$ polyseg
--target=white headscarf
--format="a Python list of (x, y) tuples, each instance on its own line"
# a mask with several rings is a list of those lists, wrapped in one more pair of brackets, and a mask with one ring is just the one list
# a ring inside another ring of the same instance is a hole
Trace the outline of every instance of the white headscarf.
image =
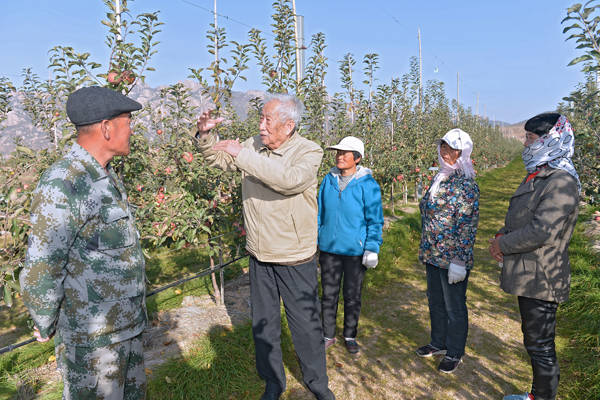
[[(434, 178), (431, 187), (430, 192), (431, 198), (434, 198), (439, 190), (440, 183), (446, 180), (459, 169), (467, 178), (475, 178), (475, 172), (470, 158), (473, 148), (473, 143), (468, 133), (460, 129), (456, 128), (447, 132), (442, 138), (437, 141), (438, 161), (441, 168)], [(440, 149), (442, 141), (446, 142), (450, 147), (456, 150), (461, 150), (461, 154), (454, 165), (450, 165), (445, 162), (441, 156)]]

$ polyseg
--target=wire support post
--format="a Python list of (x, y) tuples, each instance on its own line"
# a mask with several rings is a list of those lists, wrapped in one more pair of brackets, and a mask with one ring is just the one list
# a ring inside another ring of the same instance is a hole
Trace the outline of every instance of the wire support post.
[[(248, 256), (247, 254), (238, 256), (223, 264), (222, 249), (219, 252), (219, 264), (213, 267), (207, 268), (189, 277), (183, 278), (161, 287), (152, 290), (146, 294), (146, 298), (153, 296), (161, 292), (189, 281), (206, 276), (217, 271), (220, 271), (220, 277), (221, 295), (219, 301), (221, 305), (224, 304), (224, 299), (223, 295), (224, 291), (224, 276), (223, 269), (228, 266)], [(21, 342), (13, 344), (0, 348), (0, 354), (7, 353), (21, 347), (37, 341), (35, 337), (31, 338)]]

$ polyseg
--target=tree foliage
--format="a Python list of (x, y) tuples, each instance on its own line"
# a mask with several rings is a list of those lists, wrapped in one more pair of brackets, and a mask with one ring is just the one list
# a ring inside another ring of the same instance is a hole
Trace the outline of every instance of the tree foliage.
[(558, 105), (559, 111), (567, 115), (573, 126), (575, 135), (575, 154), (573, 159), (581, 180), (583, 198), (592, 203), (597, 203), (600, 199), (600, 92), (598, 87), (600, 70), (600, 1), (592, 0), (582, 4), (578, 3), (567, 9), (567, 15), (561, 22), (567, 26), (562, 30), (565, 34), (569, 33), (566, 41), (573, 40), (577, 44), (576, 48), (581, 50), (583, 54), (573, 59), (568, 65), (581, 64), (586, 77), (585, 82), (580, 83), (570, 95), (563, 98), (564, 102)]

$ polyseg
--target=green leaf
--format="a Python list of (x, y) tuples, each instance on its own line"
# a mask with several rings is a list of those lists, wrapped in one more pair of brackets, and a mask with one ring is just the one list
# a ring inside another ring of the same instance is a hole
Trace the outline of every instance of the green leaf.
[(564, 34), (565, 33), (574, 28), (578, 28), (581, 29), (581, 27), (578, 23), (574, 24), (570, 26), (564, 28), (562, 33)]

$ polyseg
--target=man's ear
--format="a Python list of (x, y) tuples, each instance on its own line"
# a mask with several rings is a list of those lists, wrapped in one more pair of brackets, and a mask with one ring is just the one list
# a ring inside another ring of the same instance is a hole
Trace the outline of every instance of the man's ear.
[(294, 121), (290, 119), (290, 120), (287, 121), (285, 125), (288, 129), (289, 131), (288, 135), (290, 135), (294, 132), (296, 125)]
[(110, 121), (108, 120), (102, 120), (100, 123), (100, 128), (103, 136), (106, 141), (110, 140), (110, 127), (111, 129)]

